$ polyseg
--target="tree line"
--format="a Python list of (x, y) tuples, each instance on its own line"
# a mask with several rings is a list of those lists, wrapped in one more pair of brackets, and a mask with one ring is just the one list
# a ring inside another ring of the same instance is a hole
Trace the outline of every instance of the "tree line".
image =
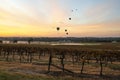
[(5, 40), (12, 41), (37, 41), (50, 42), (120, 42), (120, 37), (103, 37), (105, 38), (101, 37), (99, 38), (97, 37), (0, 37), (0, 43)]

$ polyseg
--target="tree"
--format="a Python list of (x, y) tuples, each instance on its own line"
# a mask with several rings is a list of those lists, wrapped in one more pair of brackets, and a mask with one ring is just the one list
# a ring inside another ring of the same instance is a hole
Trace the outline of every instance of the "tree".
[(1, 41), (0, 39), (0, 43), (3, 43), (2, 39)]
[(29, 45), (33, 40), (33, 38), (29, 38), (28, 43)]
[(17, 40), (13, 40), (13, 43), (17, 43), (19, 41)]

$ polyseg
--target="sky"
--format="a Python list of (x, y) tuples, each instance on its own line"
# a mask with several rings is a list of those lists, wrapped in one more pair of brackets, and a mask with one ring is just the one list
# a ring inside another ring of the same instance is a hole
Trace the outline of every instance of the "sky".
[[(120, 37), (120, 0), (0, 0), (0, 37), (67, 37), (65, 36), (70, 37)], [(59, 27), (60, 29), (58, 30), (55, 28)], [(71, 18), (71, 20), (68, 19)], [(64, 30), (67, 29), (67, 31)], [(68, 33), (68, 35), (65, 34)]]

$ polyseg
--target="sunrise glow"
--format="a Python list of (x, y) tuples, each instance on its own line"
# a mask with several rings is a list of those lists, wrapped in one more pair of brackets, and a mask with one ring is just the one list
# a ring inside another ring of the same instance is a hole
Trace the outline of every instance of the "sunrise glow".
[[(0, 37), (8, 37), (15, 36), (19, 37), (23, 36), (44, 37), (62, 37), (66, 36), (65, 31), (63, 30), (67, 29), (69, 33), (69, 37), (120, 37), (120, 0), (0, 0)], [(60, 30), (58, 31), (57, 32), (56, 27), (60, 27)], [(71, 20), (68, 19), (71, 18)]]

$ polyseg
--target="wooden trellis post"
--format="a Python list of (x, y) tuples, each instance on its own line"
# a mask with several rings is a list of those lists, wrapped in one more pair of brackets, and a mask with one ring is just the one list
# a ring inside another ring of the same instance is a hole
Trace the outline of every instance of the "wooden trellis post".
[(50, 52), (49, 60), (48, 67), (48, 72), (50, 72), (50, 69), (52, 61), (52, 53)]

